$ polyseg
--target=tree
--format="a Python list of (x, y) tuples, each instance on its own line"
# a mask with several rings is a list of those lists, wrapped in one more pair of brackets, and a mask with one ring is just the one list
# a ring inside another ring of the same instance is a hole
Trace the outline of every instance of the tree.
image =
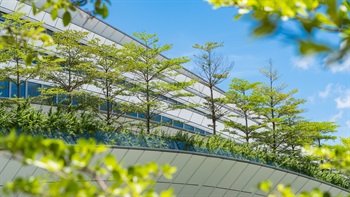
[(190, 96), (193, 94), (184, 93), (182, 90), (194, 84), (195, 80), (185, 81), (178, 81), (168, 82), (163, 80), (169, 77), (179, 75), (178, 70), (182, 68), (181, 64), (187, 62), (187, 58), (183, 57), (168, 59), (161, 59), (160, 54), (171, 49), (173, 47), (169, 44), (158, 46), (158, 39), (156, 38), (156, 34), (134, 33), (134, 34), (145, 46), (134, 43), (128, 43), (124, 45), (125, 53), (127, 57), (126, 60), (126, 67), (130, 70), (127, 70), (135, 75), (131, 82), (133, 86), (128, 89), (134, 92), (138, 101), (134, 103), (137, 111), (143, 114), (146, 120), (147, 133), (150, 133), (151, 129), (151, 121), (156, 115), (174, 109), (181, 108), (185, 108), (189, 107), (180, 103), (166, 103), (162, 100), (165, 96), (169, 96), (173, 98), (177, 98), (186, 96)]
[(208, 125), (213, 128), (214, 136), (217, 132), (216, 123), (225, 115), (225, 111), (223, 109), (223, 105), (225, 102), (225, 98), (219, 98), (214, 96), (214, 90), (216, 85), (217, 85), (227, 78), (228, 75), (233, 66), (233, 63), (229, 62), (230, 61), (222, 56), (222, 55), (215, 52), (219, 47), (223, 47), (223, 43), (212, 42), (208, 42), (203, 45), (196, 44), (192, 47), (200, 50), (200, 55), (195, 55), (195, 59), (194, 61), (197, 66), (195, 73), (204, 79), (204, 83), (209, 87), (210, 91), (210, 96), (206, 96), (203, 105), (209, 112), (207, 115), (208, 118), (212, 120), (212, 125)]
[(130, 93), (127, 90), (126, 78), (125, 74), (126, 70), (125, 66), (123, 62), (125, 57), (123, 55), (122, 49), (118, 49), (114, 43), (113, 45), (99, 44), (98, 40), (93, 40), (89, 42), (89, 45), (93, 49), (94, 62), (98, 68), (94, 74), (96, 79), (92, 82), (95, 86), (101, 89), (101, 93), (103, 96), (100, 103), (103, 107), (103, 113), (99, 109), (97, 115), (104, 118), (104, 122), (109, 126), (116, 122), (117, 119), (124, 115), (126, 111), (131, 111), (133, 104), (122, 101), (118, 99), (118, 96), (126, 96)]
[(21, 19), (25, 14), (22, 13), (15, 12), (11, 14), (4, 14), (5, 21), (2, 23), (0, 23), (0, 28), (4, 30), (5, 40), (7, 47), (0, 51), (0, 61), (2, 65), (0, 69), (0, 79), (11, 82), (15, 87), (13, 94), (17, 97), (24, 97), (25, 92), (21, 91), (21, 86), (29, 80), (34, 78), (39, 75), (41, 68), (37, 62), (41, 61), (42, 58), (46, 58), (40, 55), (40, 48), (43, 45), (39, 45), (40, 38), (34, 37), (35, 38), (30, 38), (27, 36), (29, 32), (33, 31), (40, 32), (44, 30), (41, 22), (33, 22), (29, 20)]
[(84, 85), (91, 84), (94, 78), (95, 80), (96, 66), (93, 62), (93, 58), (90, 47), (81, 43), (83, 39), (87, 39), (88, 33), (86, 32), (82, 32), (70, 30), (67, 30), (62, 32), (54, 32), (53, 39), (56, 45), (53, 53), (45, 63), (44, 75), (42, 77), (44, 80), (51, 81), (56, 85), (54, 89), (53, 87), (44, 93), (50, 94), (59, 94), (59, 101), (64, 104), (68, 105), (69, 110), (73, 105), (73, 98), (78, 99), (83, 92), (81, 90)]
[[(17, 136), (14, 131), (7, 136), (0, 138), (0, 145), (2, 150), (2, 154), (7, 154), (16, 159), (23, 164), (33, 166), (49, 172), (49, 176), (24, 177), (17, 177), (13, 181), (6, 183), (3, 187), (4, 194), (11, 195), (20, 193), (32, 196), (85, 196), (89, 197), (100, 196), (133, 196), (137, 197), (148, 196), (158, 196), (154, 190), (154, 178), (163, 174), (169, 180), (176, 169), (168, 165), (159, 166), (153, 162), (143, 165), (136, 165), (125, 168), (120, 165), (112, 155), (100, 156), (108, 148), (102, 145), (96, 145), (95, 140), (79, 140), (77, 145), (67, 145), (61, 140), (44, 139), (41, 137), (35, 137), (24, 135)], [(164, 197), (168, 197), (172, 196), (172, 189), (161, 192), (160, 196)], [(57, 178), (57, 181), (49, 181), (53, 177)], [(108, 186), (104, 180), (109, 180)]]
[(270, 129), (259, 134), (259, 137), (262, 142), (271, 148), (273, 152), (276, 152), (278, 148), (285, 143), (285, 132), (282, 126), (283, 122), (287, 117), (292, 115), (296, 115), (302, 112), (303, 110), (298, 109), (300, 105), (306, 102), (305, 100), (301, 99), (296, 99), (291, 96), (299, 90), (295, 89), (283, 94), (283, 90), (287, 87), (284, 83), (277, 85), (275, 83), (280, 77), (277, 72), (273, 67), (271, 59), (268, 64), (265, 68), (260, 68), (261, 73), (268, 78), (268, 84), (261, 84), (253, 91), (253, 95), (260, 98), (257, 110), (257, 114), (264, 124), (266, 124)]
[(243, 134), (235, 133), (245, 140), (246, 144), (249, 144), (251, 139), (258, 134), (257, 130), (262, 128), (267, 125), (257, 123), (253, 124), (249, 124), (250, 119), (254, 117), (256, 113), (255, 111), (258, 105), (259, 99), (256, 95), (252, 95), (252, 91), (260, 84), (259, 82), (251, 83), (245, 79), (234, 78), (231, 83), (228, 91), (226, 94), (227, 102), (235, 105), (235, 109), (238, 113), (234, 117), (244, 118), (244, 124), (235, 121), (229, 120), (231, 121), (224, 121), (225, 125), (238, 131)]
[[(235, 19), (239, 19), (243, 15), (249, 13), (254, 19), (258, 21), (258, 25), (253, 29), (253, 35), (258, 36), (284, 34), (298, 42), (300, 53), (305, 55), (314, 53), (333, 52), (328, 59), (330, 61), (340, 60), (349, 54), (350, 46), (350, 1), (324, 0), (249, 0), (245, 1), (239, 0), (209, 0), (207, 1), (216, 7), (231, 6), (235, 7), (239, 9)], [(315, 36), (316, 33), (322, 33), (320, 32), (332, 33), (341, 38), (338, 46), (332, 46), (331, 44), (327, 44), (327, 40), (320, 40), (319, 36)], [(303, 30), (293, 34), (290, 32), (296, 32), (290, 30), (284, 24), (287, 20), (291, 20), (294, 22)]]
[(303, 129), (308, 130), (313, 133), (310, 136), (311, 139), (314, 140), (315, 144), (319, 147), (323, 146), (322, 145), (321, 142), (323, 140), (325, 141), (330, 140), (334, 140), (338, 137), (327, 134), (329, 133), (333, 133), (337, 131), (336, 128), (339, 126), (334, 122), (329, 122), (325, 121), (323, 122), (307, 122), (307, 123), (303, 125)]

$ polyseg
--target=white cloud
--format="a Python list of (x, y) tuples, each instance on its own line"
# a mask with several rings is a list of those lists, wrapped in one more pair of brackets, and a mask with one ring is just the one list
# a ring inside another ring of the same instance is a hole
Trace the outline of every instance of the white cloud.
[(307, 99), (309, 102), (314, 103), (315, 101), (315, 97), (313, 96), (309, 96)]
[[(331, 63), (328, 65), (326, 66), (329, 67), (332, 73), (343, 72), (345, 72), (350, 73), (350, 54), (347, 55), (340, 61), (335, 62)], [(327, 61), (327, 60), (328, 59), (324, 60)]]
[(304, 70), (306, 70), (314, 66), (316, 62), (316, 60), (315, 56), (295, 56), (297, 57), (292, 57), (291, 61), (292, 65), (298, 68), (300, 68)]
[(335, 122), (340, 119), (341, 119), (343, 115), (343, 111), (338, 111), (340, 112), (336, 114), (331, 117), (330, 120), (331, 122)]
[(348, 89), (344, 91), (343, 95), (340, 96), (334, 99), (337, 105), (336, 106), (337, 109), (350, 108), (350, 89)]
[(327, 98), (329, 96), (332, 89), (332, 84), (331, 83), (327, 85), (324, 91), (321, 91), (317, 94), (319, 94), (319, 97), (323, 98)]

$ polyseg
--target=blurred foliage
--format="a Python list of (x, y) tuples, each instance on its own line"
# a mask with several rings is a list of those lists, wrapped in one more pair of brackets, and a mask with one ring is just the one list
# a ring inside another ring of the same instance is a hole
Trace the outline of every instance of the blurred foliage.
[[(319, 157), (321, 162), (320, 167), (326, 171), (341, 172), (345, 178), (349, 179), (350, 173), (350, 138), (341, 138), (342, 145), (338, 145), (327, 147), (305, 147), (305, 152), (310, 155), (317, 157)], [(273, 185), (271, 181), (267, 180), (259, 184), (259, 188), (263, 191), (269, 193), (268, 197), (280, 197), (278, 196), (285, 197), (331, 197), (332, 195), (328, 192), (324, 192), (317, 188), (309, 192), (305, 190), (298, 195), (296, 195), (289, 185), (285, 186), (282, 184), (277, 185), (276, 189), (272, 188), (272, 184)]]
[[(176, 169), (168, 165), (160, 166), (153, 162), (143, 165), (134, 165), (127, 168), (122, 167), (116, 160), (115, 156), (108, 154), (105, 156), (101, 156), (108, 148), (102, 145), (97, 145), (93, 139), (85, 140), (79, 140), (76, 145), (67, 145), (62, 140), (46, 139), (24, 135), (17, 135), (13, 130), (9, 135), (0, 138), (0, 146), (4, 155), (7, 153), (13, 154), (13, 157), (25, 165), (30, 165), (49, 172), (48, 176), (42, 175), (26, 178), (18, 177), (11, 181), (6, 183), (3, 187), (4, 194), (11, 195), (18, 193), (37, 196), (80, 196), (88, 197), (101, 196), (131, 196), (135, 197), (150, 196), (157, 196), (166, 197), (173, 196), (171, 189), (165, 190), (158, 195), (154, 190), (155, 178), (160, 175), (170, 178)], [(104, 181), (109, 179), (109, 185)], [(54, 179), (57, 181), (49, 181)], [(85, 181), (88, 179), (93, 181)]]
[[(350, 2), (346, 0), (338, 1), (340, 0), (206, 0), (216, 8), (230, 6), (238, 8), (238, 12), (235, 17), (235, 19), (240, 19), (243, 15), (248, 14), (258, 22), (257, 26), (253, 30), (252, 34), (257, 37), (275, 34), (283, 34), (298, 42), (300, 53), (304, 55), (327, 52), (332, 52), (329, 61), (333, 61), (340, 60), (346, 56), (347, 56), (350, 49)], [(315, 33), (319, 32), (323, 32), (334, 33), (336, 37), (340, 37), (340, 43), (336, 46), (332, 46), (326, 39), (322, 40), (316, 39)], [(301, 33), (293, 33), (283, 25), (285, 21), (294, 21), (302, 31)]]

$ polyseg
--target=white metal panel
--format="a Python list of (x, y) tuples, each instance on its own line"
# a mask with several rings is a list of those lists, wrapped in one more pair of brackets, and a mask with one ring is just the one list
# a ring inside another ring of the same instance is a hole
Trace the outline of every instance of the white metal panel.
[(170, 185), (169, 183), (156, 183), (155, 188), (156, 192), (160, 193), (160, 192), (168, 189)]
[(26, 14), (26, 16), (28, 16), (32, 9), (31, 6), (30, 6), (26, 4), (18, 4), (17, 8), (15, 9), (20, 9), (18, 11)]
[(223, 197), (239, 197), (239, 193), (241, 192), (231, 190), (227, 190), (225, 194), (224, 193)]
[(16, 175), (16, 177), (22, 177), (24, 178), (32, 175), (36, 169), (37, 168), (31, 165), (22, 165), (22, 167), (21, 167)]
[(218, 166), (222, 160), (221, 160), (217, 158), (213, 158), (207, 157), (204, 161), (198, 168), (189, 181), (188, 184), (197, 184), (202, 185), (212, 173)]
[(22, 166), (21, 163), (13, 159), (11, 159), (7, 164), (1, 173), (0, 184), (0, 185), (4, 185), (7, 181), (12, 180), (14, 178), (18, 171), (21, 167)]
[(83, 31), (83, 28), (80, 27), (72, 23), (71, 24), (69, 28), (71, 30), (79, 31)]
[(88, 18), (90, 19), (86, 19), (86, 20), (83, 27), (84, 28), (88, 30), (93, 30), (93, 29), (99, 22), (100, 21), (95, 18)]
[[(236, 178), (236, 180), (232, 186), (231, 185), (230, 189), (237, 190), (243, 190), (243, 189), (252, 178), (259, 169), (261, 167), (257, 165), (248, 164), (244, 170), (243, 170), (238, 178)], [(244, 190), (248, 192), (249, 192), (251, 188), (247, 189), (249, 190)]]
[(226, 174), (228, 174), (232, 167), (234, 166), (235, 162), (235, 161), (226, 160), (222, 160), (222, 161), (217, 167), (211, 174), (208, 179), (204, 182), (204, 185), (216, 187), (214, 186), (217, 186), (219, 183), (223, 178)]
[(114, 31), (114, 33), (110, 36), (110, 40), (111, 39), (120, 44), (122, 39), (126, 36), (125, 35), (118, 31)]
[(202, 123), (204, 118), (205, 117), (201, 115), (196, 113), (193, 113), (191, 117), (190, 121), (196, 123), (200, 125), (202, 125)]
[(265, 167), (261, 167), (256, 173), (253, 178), (249, 181), (243, 189), (245, 191), (249, 191), (253, 189), (256, 189), (258, 184), (263, 180), (268, 180), (268, 178), (272, 173), (274, 170), (270, 168)]
[(174, 179), (174, 182), (177, 183), (187, 183), (192, 176), (193, 174), (197, 172), (197, 168), (201, 165), (205, 158), (206, 157), (201, 156), (193, 155), (192, 156), (186, 164), (181, 170)]
[(128, 36), (124, 36), (122, 40), (119, 42), (122, 44), (134, 42), (135, 44), (135, 41), (129, 37)]
[(210, 127), (207, 125), (212, 125), (212, 120), (205, 117), (204, 117), (201, 125), (205, 127)]
[(322, 191), (329, 191), (331, 188), (331, 186), (323, 183), (319, 186), (319, 189)]
[(182, 109), (179, 114), (179, 117), (184, 119), (188, 121), (188, 119), (189, 121), (192, 115), (194, 113), (190, 111), (185, 109)]
[(177, 109), (175, 110), (171, 110), (166, 112), (166, 114), (167, 114), (171, 115), (175, 117), (179, 117), (179, 114), (181, 110)]
[(54, 20), (52, 20), (51, 14), (47, 13), (44, 13), (43, 20), (44, 23), (49, 25), (54, 26), (58, 20), (58, 18), (57, 18)]
[(204, 85), (198, 82), (196, 82), (192, 87), (193, 89), (199, 92), (203, 92), (202, 91), (204, 87)]
[[(177, 170), (173, 175), (173, 181), (181, 171), (182, 169), (186, 164), (189, 159), (190, 159), (191, 155), (187, 154), (177, 154), (175, 158), (172, 161), (170, 165), (176, 167), (177, 169)], [(158, 180), (164, 182), (168, 181), (169, 180), (163, 177), (162, 177)]]
[[(336, 187), (332, 187), (328, 192), (332, 195), (330, 196), (338, 196), (336, 195), (340, 194), (341, 191), (337, 188)], [(349, 195), (348, 193), (347, 195)]]
[(113, 31), (117, 31), (116, 30), (109, 26), (107, 26), (102, 33), (104, 37), (105, 36), (107, 38), (108, 38), (115, 32)]
[(275, 170), (268, 179), (269, 180), (271, 180), (273, 184), (274, 185), (270, 188), (275, 188), (280, 181), (284, 178), (285, 175), (286, 177), (286, 173), (284, 172), (280, 172), (282, 171)]
[(298, 193), (300, 190), (309, 180), (303, 177), (299, 176), (298, 176), (295, 180), (291, 185), (291, 186), (296, 193)]
[(230, 170), (223, 178), (218, 185), (218, 187), (225, 188), (230, 188), (231, 186), (244, 170), (247, 166), (247, 164), (242, 162), (236, 162), (232, 168)]
[(202, 187), (204, 186), (200, 187), (197, 191), (197, 193), (193, 196), (198, 197), (202, 197), (207, 196), (211, 193), (213, 192), (214, 188), (212, 187)]
[(0, 176), (1, 174), (6, 166), (7, 166), (10, 161), (12, 157), (13, 156), (9, 154), (4, 152), (5, 151), (0, 151)]
[(158, 151), (145, 151), (141, 156), (139, 160), (138, 159), (138, 163), (143, 164), (145, 164), (151, 162), (157, 161), (160, 156), (162, 153)]
[(209, 87), (207, 87), (205, 86), (202, 91), (201, 93), (205, 94), (206, 96), (210, 96), (210, 91)]
[(103, 37), (97, 34), (94, 34), (93, 40), (94, 39), (96, 38), (99, 39), (99, 44), (103, 44), (104, 43), (106, 39)]
[(68, 30), (70, 25), (72, 24), (70, 24), (66, 26), (63, 25), (63, 23), (62, 19), (58, 18), (57, 19), (57, 23), (56, 21), (55, 27), (61, 30), (62, 31)]
[(192, 103), (199, 104), (201, 103), (202, 98), (198, 96), (193, 96), (191, 97), (187, 97), (189, 98), (188, 101)]
[(182, 190), (176, 195), (180, 197), (183, 196), (194, 196), (198, 190), (199, 188), (199, 186), (187, 185), (185, 185), (182, 189)]
[(226, 189), (216, 188), (215, 188), (211, 194), (208, 196), (219, 197), (224, 196), (225, 192), (226, 194)]
[(318, 187), (322, 184), (319, 182), (317, 182), (312, 180), (308, 180), (308, 182), (302, 186), (303, 187), (299, 190), (298, 194), (299, 193), (303, 191), (312, 191), (314, 189), (320, 188)]
[(46, 12), (40, 12), (34, 15), (33, 12), (29, 12), (29, 17), (35, 20), (39, 21), (43, 21), (43, 20), (45, 13)]
[(1, 6), (6, 8), (7, 9), (14, 11), (18, 2), (19, 1), (8, 0), (4, 0), (1, 2)]
[(184, 186), (183, 184), (171, 184), (170, 187), (173, 188), (174, 194), (178, 194), (182, 189)]
[(99, 21), (93, 29), (94, 32), (98, 34), (102, 34), (102, 33), (107, 27), (108, 26), (104, 23), (100, 21), (100, 23)]

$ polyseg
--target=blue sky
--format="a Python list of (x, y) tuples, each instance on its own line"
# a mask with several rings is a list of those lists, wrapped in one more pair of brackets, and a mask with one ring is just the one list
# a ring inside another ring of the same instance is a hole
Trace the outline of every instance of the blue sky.
[[(272, 59), (275, 67), (282, 76), (279, 82), (285, 82), (290, 90), (296, 88), (300, 91), (295, 96), (299, 98), (303, 98), (308, 100), (304, 107), (308, 110), (303, 116), (312, 121), (336, 121), (339, 125), (337, 136), (350, 137), (350, 57), (341, 63), (328, 68), (322, 65), (322, 59), (314, 57), (302, 57), (298, 55), (298, 50), (294, 43), (280, 37), (271, 37), (260, 39), (253, 38), (250, 34), (253, 24), (247, 17), (238, 21), (232, 20), (236, 9), (230, 8), (223, 8), (215, 10), (207, 3), (201, 0), (111, 0), (110, 14), (106, 22), (130, 35), (134, 32), (157, 33), (161, 44), (173, 44), (173, 49), (164, 54), (169, 57), (187, 56), (192, 58), (197, 51), (191, 47), (196, 43), (203, 44), (209, 41), (224, 42), (225, 46), (220, 51), (236, 63), (229, 78), (236, 77), (246, 79), (251, 82), (258, 81), (267, 82), (265, 78), (260, 74), (258, 68), (266, 65), (268, 60)], [(321, 35), (328, 43), (338, 43), (337, 35)], [(226, 91), (231, 80), (226, 80), (218, 86)], [(191, 69), (193, 63), (189, 63), (184, 66)]]

